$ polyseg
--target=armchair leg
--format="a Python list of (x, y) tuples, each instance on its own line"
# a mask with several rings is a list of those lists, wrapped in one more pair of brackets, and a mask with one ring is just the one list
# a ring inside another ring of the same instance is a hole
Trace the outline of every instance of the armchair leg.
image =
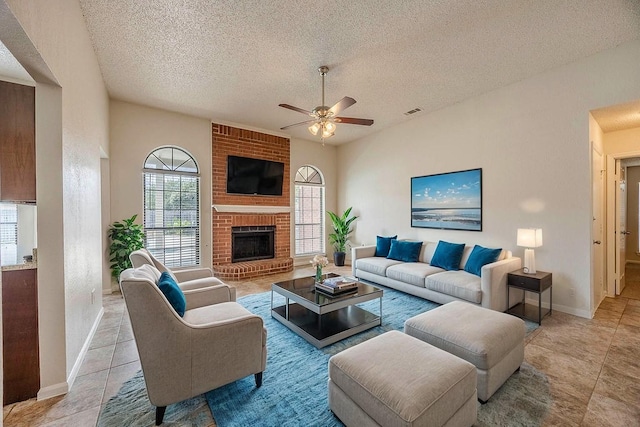
[(156, 420), (155, 425), (158, 426), (162, 424), (164, 416), (166, 410), (166, 406), (161, 406), (163, 407), (157, 407), (156, 410)]
[(258, 373), (254, 374), (256, 385), (256, 387), (260, 388), (262, 384), (263, 372)]

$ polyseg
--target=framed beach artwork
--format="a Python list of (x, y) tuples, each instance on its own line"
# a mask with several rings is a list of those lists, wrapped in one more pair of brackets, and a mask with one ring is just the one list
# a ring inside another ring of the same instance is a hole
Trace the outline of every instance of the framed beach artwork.
[(469, 170), (416, 177), (411, 177), (411, 226), (423, 228), (482, 231), (482, 168)]

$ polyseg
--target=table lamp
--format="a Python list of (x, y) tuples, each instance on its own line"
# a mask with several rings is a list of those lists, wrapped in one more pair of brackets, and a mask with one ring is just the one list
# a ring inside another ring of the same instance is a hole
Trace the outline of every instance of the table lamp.
[(531, 274), (536, 274), (535, 260), (535, 256), (533, 248), (542, 246), (542, 230), (538, 228), (517, 229), (517, 245), (526, 248), (524, 254), (524, 273)]

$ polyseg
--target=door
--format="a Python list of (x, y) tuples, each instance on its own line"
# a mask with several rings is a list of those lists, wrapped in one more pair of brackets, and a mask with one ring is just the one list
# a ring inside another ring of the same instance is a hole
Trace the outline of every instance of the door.
[(604, 178), (604, 166), (602, 154), (594, 148), (592, 150), (592, 198), (593, 202), (592, 211), (593, 215), (592, 228), (592, 237), (593, 241), (592, 248), (592, 262), (593, 292), (594, 301), (597, 306), (604, 297), (606, 293), (604, 275), (605, 270), (604, 265), (604, 251), (603, 238), (604, 234), (603, 225), (604, 209), (603, 200)]
[(616, 159), (616, 195), (615, 199), (616, 211), (616, 225), (615, 229), (616, 239), (616, 246), (615, 250), (616, 254), (616, 270), (617, 274), (616, 285), (616, 295), (620, 295), (625, 286), (626, 246), (626, 237), (628, 232), (626, 230), (627, 205), (626, 182), (626, 169), (621, 166), (621, 161)]

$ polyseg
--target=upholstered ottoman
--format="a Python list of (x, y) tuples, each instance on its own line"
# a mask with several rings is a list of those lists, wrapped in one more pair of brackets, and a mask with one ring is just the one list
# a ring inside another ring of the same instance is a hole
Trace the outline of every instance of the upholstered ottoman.
[(513, 373), (518, 370), (524, 358), (524, 349), (525, 325), (523, 320), (510, 315), (459, 301), (454, 301), (406, 320), (404, 327), (405, 333), (440, 348), (473, 364), (478, 369), (477, 389), (478, 399), (485, 403)]
[(329, 361), (329, 405), (334, 414), (347, 426), (472, 426), (477, 418), (476, 370), (472, 364), (428, 344), (397, 331), (391, 331), (354, 346), (331, 357)]

